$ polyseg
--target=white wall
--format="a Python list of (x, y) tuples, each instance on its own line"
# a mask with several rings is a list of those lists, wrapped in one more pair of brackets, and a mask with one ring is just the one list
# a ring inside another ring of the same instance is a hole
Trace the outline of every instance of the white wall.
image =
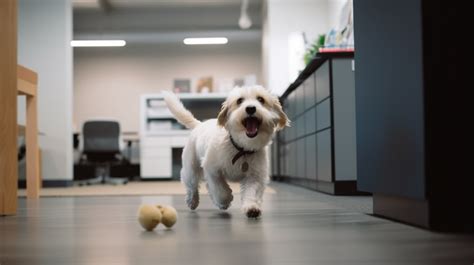
[(114, 117), (121, 121), (122, 131), (139, 131), (139, 98), (142, 93), (156, 93), (163, 89), (171, 89), (175, 78), (198, 78), (208, 76), (213, 76), (214, 80), (225, 78), (235, 78), (250, 74), (257, 74), (257, 82), (261, 82), (261, 56), (259, 43), (255, 42), (246, 44), (214, 46), (188, 46), (178, 43), (174, 45), (136, 46), (131, 45), (123, 48), (75, 48), (74, 53), (74, 121), (79, 131), (83, 122), (88, 119), (98, 117)]
[[(263, 26), (263, 39), (262, 43), (263, 55), (263, 69), (264, 83), (276, 93), (281, 94), (284, 92), (290, 83), (289, 78), (288, 59), (289, 55), (288, 42), (288, 37), (291, 32), (304, 31), (308, 42), (312, 42), (317, 38), (319, 34), (326, 34), (330, 27), (330, 19), (334, 11), (329, 8), (329, 2), (334, 0), (294, 0), (290, 1), (282, 0), (267, 0), (264, 7)], [(331, 4), (331, 8), (336, 5)]]
[[(42, 169), (43, 179), (50, 180), (72, 180), (73, 163), (72, 156), (72, 52), (70, 45), (72, 34), (72, 9), (70, 0), (18, 0), (18, 63), (32, 69), (38, 73), (39, 77), (38, 99), (39, 129), (45, 135), (39, 136), (39, 143), (42, 150)], [(18, 113), (20, 123), (24, 123), (25, 111), (25, 101), (20, 99)]]

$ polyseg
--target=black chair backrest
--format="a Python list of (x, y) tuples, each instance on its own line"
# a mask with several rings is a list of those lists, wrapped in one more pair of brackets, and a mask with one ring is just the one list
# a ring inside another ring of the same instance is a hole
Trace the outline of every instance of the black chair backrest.
[(115, 154), (120, 153), (120, 147), (119, 143), (120, 139), (120, 126), (118, 122), (112, 121), (86, 121), (83, 126), (83, 139), (84, 143), (83, 148), (83, 153), (88, 154)]

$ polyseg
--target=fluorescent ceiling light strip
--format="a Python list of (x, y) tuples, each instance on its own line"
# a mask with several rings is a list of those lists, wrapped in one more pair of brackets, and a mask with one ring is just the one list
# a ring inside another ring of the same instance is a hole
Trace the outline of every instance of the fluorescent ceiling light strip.
[(122, 47), (126, 45), (126, 42), (123, 40), (75, 40), (71, 41), (71, 46), (74, 47)]
[(217, 44), (224, 44), (228, 43), (228, 39), (223, 37), (213, 37), (211, 38), (186, 38), (183, 40), (184, 44), (189, 45), (198, 45)]

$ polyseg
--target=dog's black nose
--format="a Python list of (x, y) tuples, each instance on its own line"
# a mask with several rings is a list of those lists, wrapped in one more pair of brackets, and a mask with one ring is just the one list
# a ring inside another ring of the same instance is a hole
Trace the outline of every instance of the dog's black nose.
[(246, 109), (246, 113), (250, 115), (254, 114), (256, 111), (256, 107), (254, 106), (247, 106)]

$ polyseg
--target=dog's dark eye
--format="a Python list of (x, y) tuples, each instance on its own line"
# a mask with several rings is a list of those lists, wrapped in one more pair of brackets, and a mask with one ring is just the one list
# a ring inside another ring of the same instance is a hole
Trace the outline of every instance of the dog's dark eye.
[(266, 101), (262, 98), (264, 97), (259, 97), (261, 96), (257, 97), (257, 100), (262, 104), (266, 103), (264, 102)]
[(243, 101), (244, 99), (243, 98), (239, 98), (237, 101), (237, 104), (240, 105)]

